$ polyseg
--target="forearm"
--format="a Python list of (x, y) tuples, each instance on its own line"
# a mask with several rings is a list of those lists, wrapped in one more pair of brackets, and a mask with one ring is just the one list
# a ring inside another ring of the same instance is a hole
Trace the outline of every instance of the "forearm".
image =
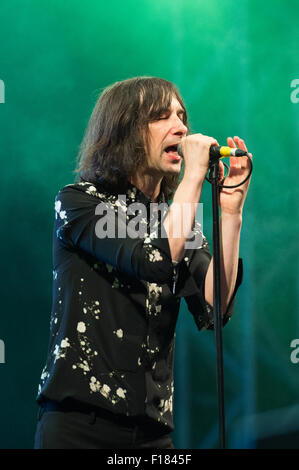
[[(240, 236), (242, 221), (242, 214), (230, 214), (222, 213), (220, 221), (220, 231), (221, 235), (220, 246), (221, 282), (222, 314), (224, 314), (228, 306), (230, 300), (233, 293), (236, 281), (238, 268), (239, 250)], [(208, 303), (213, 306), (213, 256), (206, 275), (205, 284), (205, 298)]]
[(164, 227), (167, 234), (171, 255), (172, 261), (181, 261), (184, 255), (185, 247), (185, 243), (190, 233), (194, 226), (197, 204), (200, 200), (204, 176), (195, 175), (190, 172), (185, 172), (184, 176), (175, 193), (174, 198), (164, 222)]

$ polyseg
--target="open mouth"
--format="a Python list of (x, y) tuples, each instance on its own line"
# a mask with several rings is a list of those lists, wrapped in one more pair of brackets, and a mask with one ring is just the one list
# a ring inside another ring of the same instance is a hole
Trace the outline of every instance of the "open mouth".
[(176, 145), (172, 145), (165, 148), (164, 150), (166, 153), (170, 153), (178, 155), (177, 150), (177, 148), (178, 144), (174, 144)]
[(177, 150), (178, 144), (172, 144), (174, 145), (167, 146), (164, 150), (164, 151), (172, 162), (178, 162), (181, 160), (181, 156), (178, 154)]

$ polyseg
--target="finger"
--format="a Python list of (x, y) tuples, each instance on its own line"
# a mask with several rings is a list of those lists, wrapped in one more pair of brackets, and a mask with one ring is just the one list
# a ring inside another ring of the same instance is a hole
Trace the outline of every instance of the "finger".
[[(249, 171), (250, 167), (250, 163), (248, 158), (246, 156), (246, 163), (245, 161), (244, 167), (248, 169)], [(252, 154), (250, 153), (248, 153), (248, 155), (251, 161), (252, 161)]]
[[(238, 136), (234, 136), (234, 140), (236, 141), (237, 145), (237, 147), (248, 152), (245, 142), (245, 141)], [(245, 168), (249, 167), (248, 157), (241, 157), (239, 158), (240, 162), (240, 166), (241, 168)]]
[(235, 136), (234, 139), (237, 145), (237, 147), (241, 149), (246, 151), (246, 152), (248, 151), (246, 146), (244, 140), (240, 138), (237, 136)]
[(230, 137), (228, 137), (227, 140), (228, 146), (232, 147), (236, 147), (236, 146), (232, 138)]
[[(243, 165), (241, 165), (247, 168), (250, 168), (250, 164), (247, 157), (243, 157), (242, 160)], [(248, 151), (248, 150), (244, 140), (242, 139), (241, 138), (240, 146), (241, 146), (240, 148), (244, 149), (247, 153)], [(252, 154), (250, 153), (248, 153), (249, 158), (252, 160)]]
[[(230, 157), (229, 162), (230, 166), (232, 167), (239, 168), (239, 161), (238, 157)], [(227, 139), (227, 143), (229, 147), (233, 148), (237, 147), (236, 146), (232, 137), (228, 137)]]
[(241, 166), (240, 157), (230, 157), (230, 166), (236, 168), (241, 168)]

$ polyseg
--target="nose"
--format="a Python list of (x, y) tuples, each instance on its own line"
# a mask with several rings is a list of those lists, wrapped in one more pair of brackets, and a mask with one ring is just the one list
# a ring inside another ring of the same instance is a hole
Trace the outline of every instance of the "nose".
[(171, 130), (172, 134), (181, 136), (185, 136), (187, 133), (187, 128), (182, 121), (177, 115), (174, 119), (173, 126)]

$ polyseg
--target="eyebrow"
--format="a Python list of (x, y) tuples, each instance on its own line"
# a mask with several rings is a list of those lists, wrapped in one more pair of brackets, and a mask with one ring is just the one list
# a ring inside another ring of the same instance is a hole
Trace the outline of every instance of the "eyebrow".
[[(179, 107), (176, 111), (177, 115), (183, 114), (181, 115), (186, 115), (186, 111), (181, 107)], [(163, 113), (161, 114), (172, 112), (172, 108), (170, 106), (169, 108), (162, 109), (161, 108), (160, 113)]]
[[(184, 109), (180, 107), (181, 108), (179, 108), (176, 110), (177, 114), (184, 114), (185, 113)], [(171, 111), (171, 108), (168, 110)]]

